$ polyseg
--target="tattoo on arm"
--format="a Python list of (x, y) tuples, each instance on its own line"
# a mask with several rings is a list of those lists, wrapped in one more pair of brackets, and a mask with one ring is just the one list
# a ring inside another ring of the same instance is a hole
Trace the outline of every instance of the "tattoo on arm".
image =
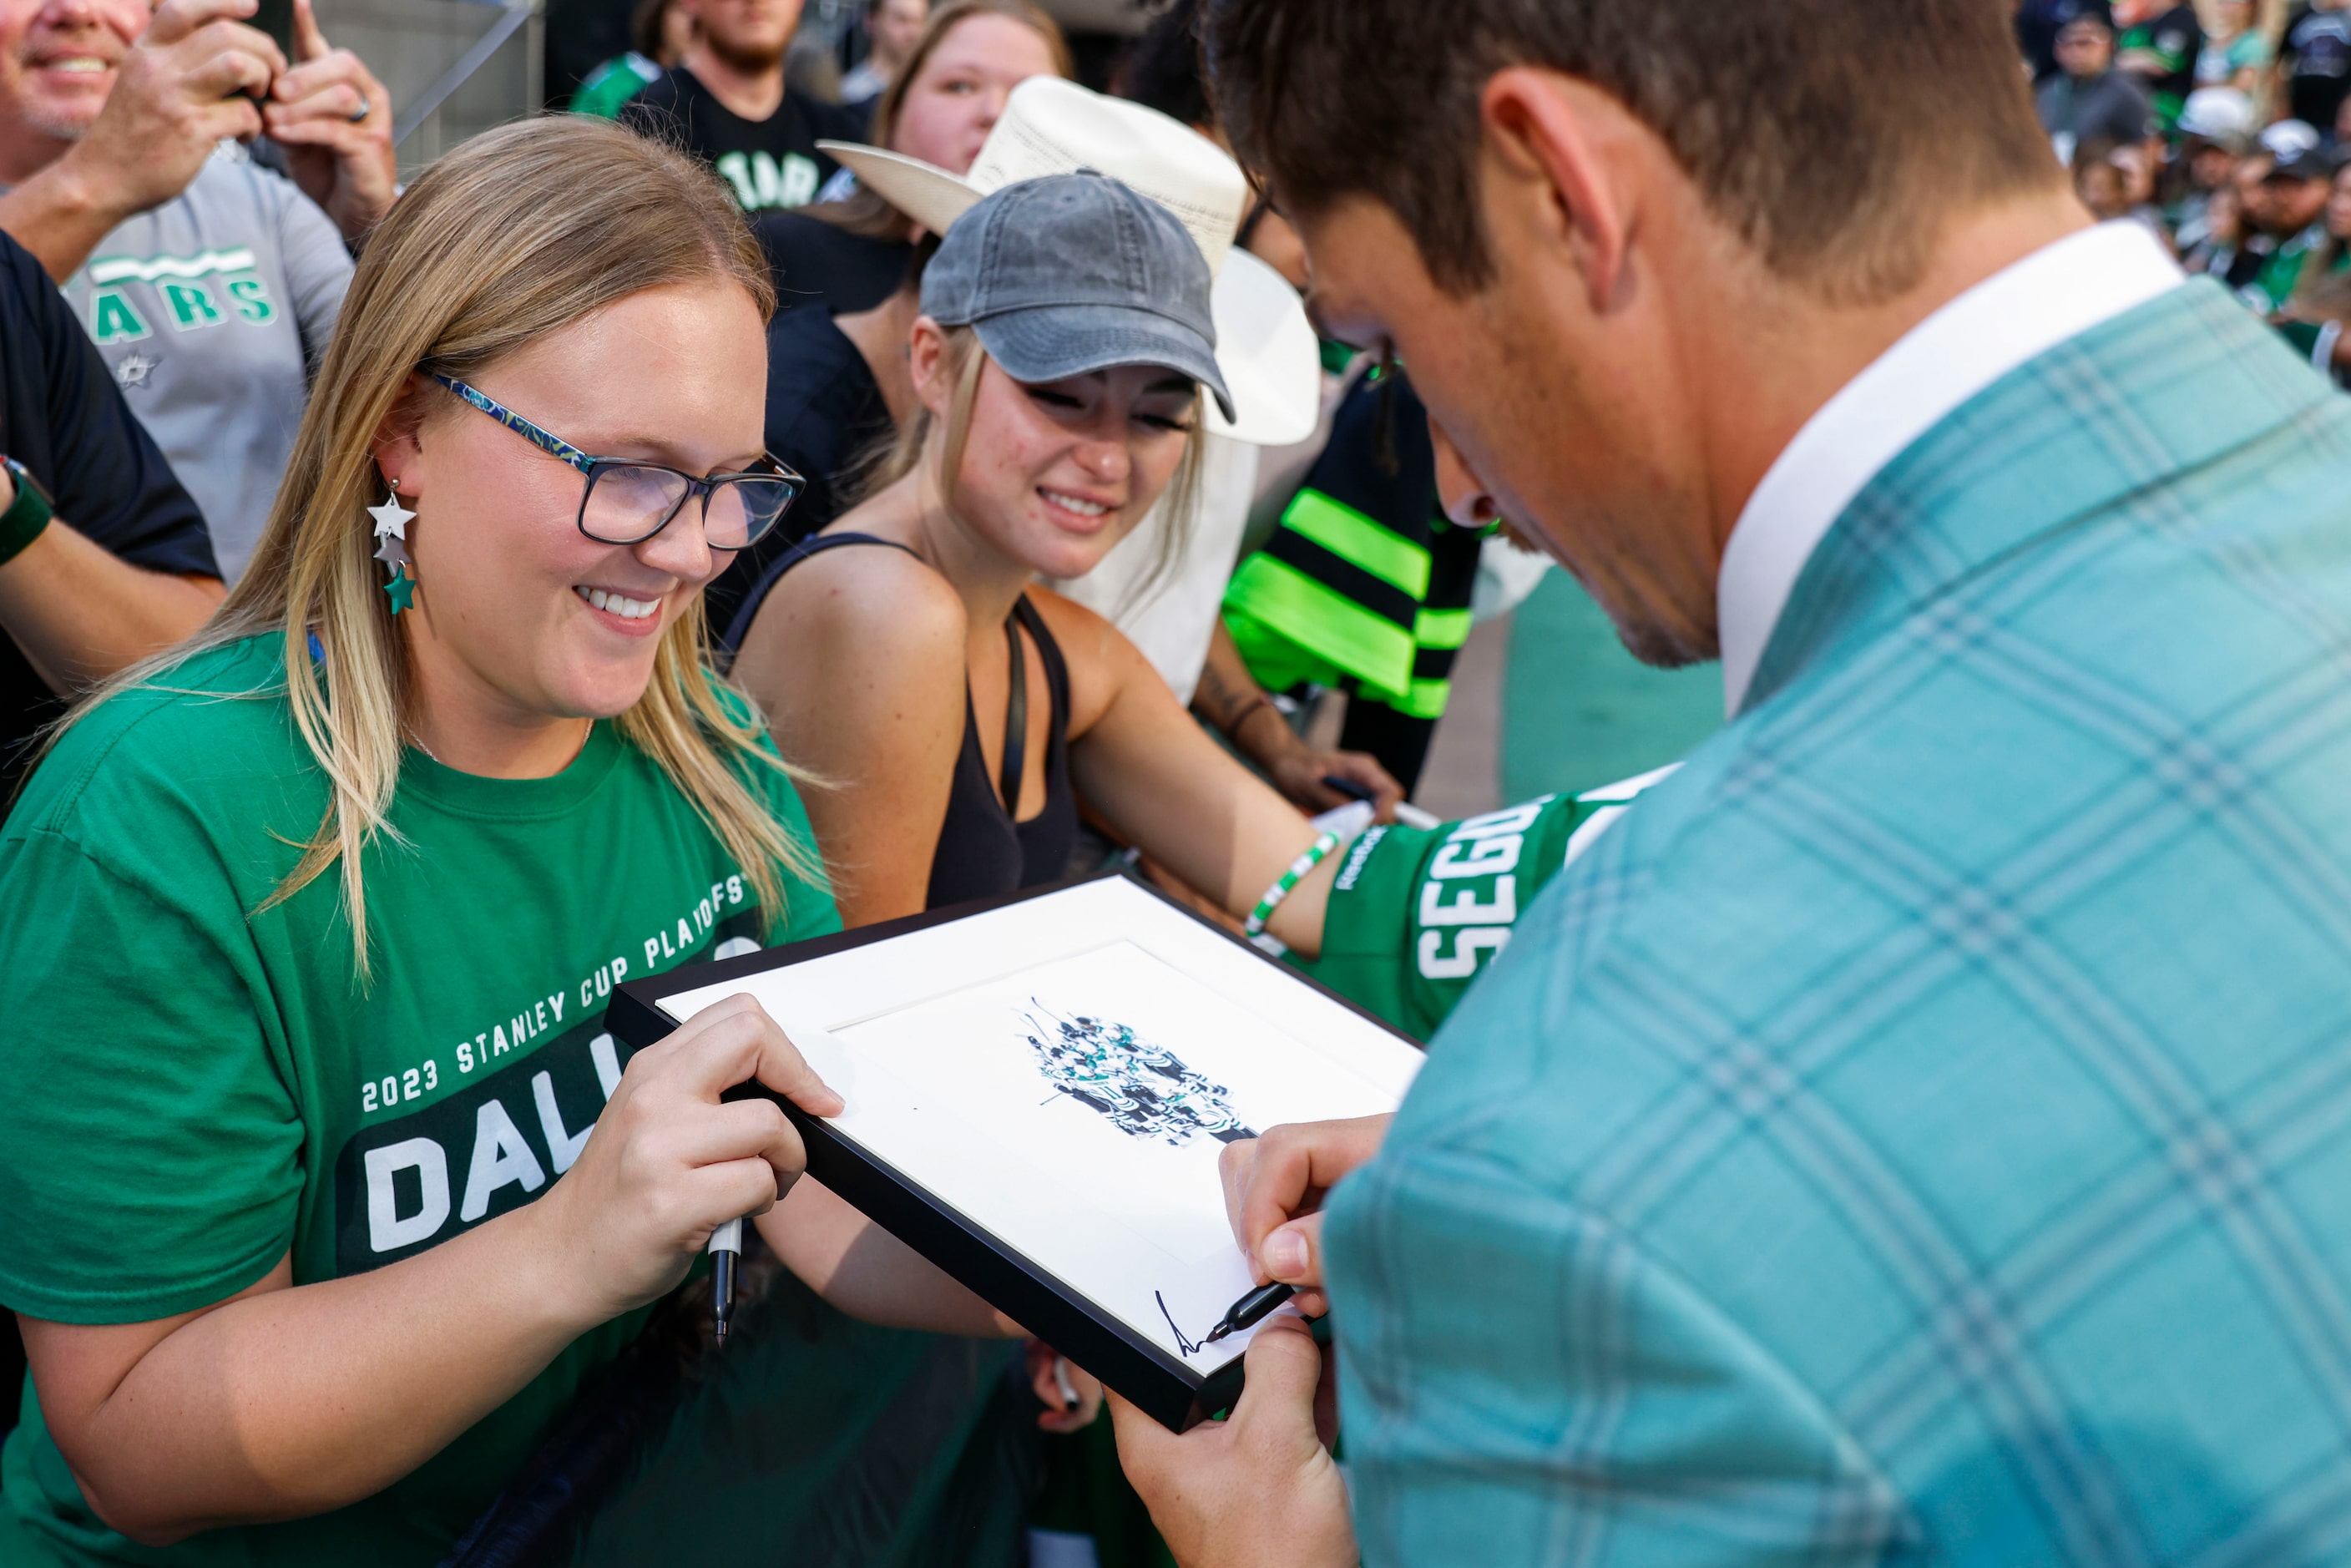
[(1194, 698), (1194, 708), (1229, 737), (1233, 728), (1255, 705), (1256, 694), (1236, 691), (1217, 668), (1213, 661), (1203, 668)]

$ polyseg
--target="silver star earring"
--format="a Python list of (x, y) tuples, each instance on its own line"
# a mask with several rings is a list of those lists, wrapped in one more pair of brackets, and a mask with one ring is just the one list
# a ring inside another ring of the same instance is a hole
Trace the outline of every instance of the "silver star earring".
[(415, 584), (411, 559), (404, 546), (406, 526), (417, 514), (401, 505), (398, 479), (392, 481), (392, 493), (382, 504), (367, 508), (375, 520), (373, 533), (380, 542), (373, 556), (389, 566), (391, 576), (385, 586), (395, 616), (411, 605)]

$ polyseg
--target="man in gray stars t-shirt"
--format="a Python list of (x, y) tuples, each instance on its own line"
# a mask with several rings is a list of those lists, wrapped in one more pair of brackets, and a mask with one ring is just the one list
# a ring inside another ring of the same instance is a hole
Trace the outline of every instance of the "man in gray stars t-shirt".
[[(353, 269), (348, 246), (388, 209), (395, 189), (388, 95), (355, 56), (328, 47), (305, 0), (297, 0), (296, 65), (265, 35), (233, 19), (233, 1), (134, 0), (90, 0), (73, 7), (0, 0), (0, 221), (61, 283), (119, 387), (206, 517), (224, 577), (233, 583), (248, 563), (281, 482), (307, 399), (309, 375), (325, 350)], [(252, 161), (242, 142), (265, 130), (287, 152), (292, 181)]]
[(235, 141), (224, 141), (183, 193), (115, 228), (64, 288), (133, 411), (152, 434), (207, 519), (225, 581), (241, 576), (276, 497), (307, 400), (308, 378), (324, 351), (354, 268), (341, 236), (320, 210), (287, 180), (252, 162)]

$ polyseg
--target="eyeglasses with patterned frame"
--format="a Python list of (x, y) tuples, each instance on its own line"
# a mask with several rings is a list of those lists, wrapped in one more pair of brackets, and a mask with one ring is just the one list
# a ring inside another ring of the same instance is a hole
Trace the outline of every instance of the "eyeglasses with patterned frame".
[(768, 454), (764, 458), (772, 469), (698, 476), (665, 465), (628, 459), (592, 456), (517, 413), (463, 382), (433, 371), (433, 379), (457, 397), (581, 473), (586, 480), (577, 521), (582, 536), (601, 543), (631, 547), (654, 537), (674, 518), (690, 497), (701, 497), (705, 540), (713, 549), (733, 551), (747, 548), (774, 529), (805, 486), (804, 477)]

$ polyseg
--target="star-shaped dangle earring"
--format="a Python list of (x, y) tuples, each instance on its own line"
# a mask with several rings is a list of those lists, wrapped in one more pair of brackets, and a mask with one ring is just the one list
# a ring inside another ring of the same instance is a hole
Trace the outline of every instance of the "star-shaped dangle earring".
[(384, 503), (367, 508), (375, 520), (373, 533), (380, 542), (373, 558), (387, 563), (392, 574), (385, 587), (394, 617), (412, 605), (415, 581), (410, 573), (413, 566), (404, 546), (406, 525), (417, 515), (401, 504), (397, 479), (392, 483), (392, 493)]
[(375, 520), (373, 534), (380, 539), (388, 536), (404, 541), (406, 526), (417, 515), (401, 504), (398, 481), (392, 484), (392, 493), (384, 503), (367, 508)]

